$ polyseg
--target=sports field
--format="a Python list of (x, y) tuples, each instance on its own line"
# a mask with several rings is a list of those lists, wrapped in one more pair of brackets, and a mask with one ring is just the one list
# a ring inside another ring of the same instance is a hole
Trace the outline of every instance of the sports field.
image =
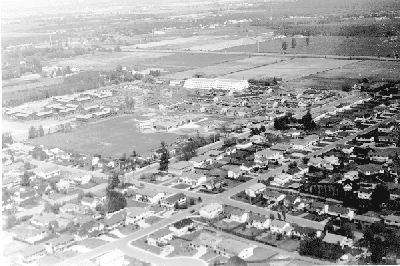
[(141, 155), (148, 155), (148, 150), (156, 148), (160, 146), (161, 141), (165, 141), (167, 144), (175, 141), (178, 135), (170, 133), (142, 133), (137, 131), (133, 116), (120, 116), (84, 126), (76, 129), (70, 133), (58, 133), (47, 135), (43, 137), (31, 140), (29, 142), (36, 145), (44, 145), (47, 147), (57, 147), (64, 150), (72, 152), (77, 152), (88, 155), (99, 154), (103, 156), (108, 156), (115, 157), (120, 156), (124, 153), (131, 154), (134, 149)]

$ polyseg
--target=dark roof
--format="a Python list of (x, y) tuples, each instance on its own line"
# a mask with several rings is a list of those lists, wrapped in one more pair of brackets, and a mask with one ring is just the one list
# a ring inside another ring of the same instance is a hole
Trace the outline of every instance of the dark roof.
[(164, 199), (164, 201), (171, 204), (176, 202), (180, 200), (182, 198), (186, 197), (187, 196), (183, 193), (179, 193), (175, 194), (171, 196)]
[(237, 256), (233, 256), (232, 258), (231, 256), (225, 265), (226, 266), (247, 266), (248, 264), (244, 260)]

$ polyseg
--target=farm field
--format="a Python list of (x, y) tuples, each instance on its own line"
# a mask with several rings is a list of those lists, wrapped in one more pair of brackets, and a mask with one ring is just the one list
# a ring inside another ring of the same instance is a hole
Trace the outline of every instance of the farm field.
[(130, 154), (134, 149), (143, 156), (150, 154), (149, 150), (160, 146), (161, 141), (165, 141), (167, 144), (173, 142), (177, 139), (178, 135), (169, 133), (142, 133), (138, 131), (135, 126), (134, 118), (130, 116), (122, 116), (101, 121), (81, 127), (77, 128), (72, 132), (68, 133), (58, 133), (47, 135), (46, 136), (28, 141), (35, 145), (44, 145), (48, 147), (57, 147), (64, 150), (77, 152), (88, 155), (99, 154), (106, 156), (116, 157), (120, 156), (124, 153)]
[(317, 74), (313, 74), (306, 77), (285, 83), (285, 87), (290, 88), (306, 88), (313, 87), (323, 89), (341, 89), (343, 85), (348, 84), (352, 85), (360, 79), (365, 77), (372, 80), (391, 80), (398, 79), (399, 75), (400, 62), (378, 61), (357, 61), (339, 68), (328, 70)]
[(260, 57), (252, 57), (231, 61), (223, 62), (201, 68), (193, 69), (174, 73), (166, 75), (165, 77), (173, 79), (178, 79), (191, 78), (195, 73), (199, 72), (203, 72), (209, 77), (216, 77), (228, 74), (231, 74), (238, 71), (241, 71), (258, 67), (276, 63), (276, 62), (280, 62), (285, 60), (289, 60), (289, 58), (281, 57), (283, 58), (277, 57)]
[[(273, 40), (264, 42), (260, 42), (260, 52), (283, 53), (282, 46), (283, 41), (287, 41), (288, 47), (285, 53), (292, 54), (308, 54), (331, 55), (367, 56), (377, 56), (386, 57), (389, 53), (393, 58), (393, 51), (400, 52), (400, 42), (385, 42), (390, 38), (368, 37), (355, 37), (335, 36), (322, 36), (320, 37), (310, 37), (309, 45), (306, 44), (306, 38), (296, 38), (296, 47), (292, 49), (292, 38), (286, 38), (278, 40)], [(222, 51), (233, 52), (257, 52), (257, 44), (249, 44), (225, 49)]]
[(269, 65), (247, 70), (241, 71), (223, 76), (224, 78), (241, 79), (260, 78), (271, 77), (275, 77), (282, 78), (283, 82), (296, 79), (325, 71), (332, 69), (339, 68), (348, 64), (356, 62), (352, 60), (338, 60), (319, 58), (296, 58), (287, 61), (283, 61), (275, 64)]

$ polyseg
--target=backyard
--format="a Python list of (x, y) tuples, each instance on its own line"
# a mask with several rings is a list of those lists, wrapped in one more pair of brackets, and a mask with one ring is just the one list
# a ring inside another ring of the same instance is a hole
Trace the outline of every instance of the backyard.
[(131, 246), (132, 245), (141, 249), (154, 253), (158, 255), (162, 252), (162, 249), (159, 247), (154, 246), (150, 245), (149, 245), (145, 242), (147, 237), (146, 236), (131, 242)]

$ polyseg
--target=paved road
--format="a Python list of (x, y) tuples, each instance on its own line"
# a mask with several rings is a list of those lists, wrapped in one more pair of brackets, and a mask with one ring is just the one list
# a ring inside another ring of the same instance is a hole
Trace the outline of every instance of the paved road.
[(330, 59), (353, 60), (365, 60), (388, 61), (399, 61), (399, 59), (381, 57), (367, 56), (351, 56), (329, 55), (302, 54), (295, 54), (273, 53), (267, 53), (259, 52), (261, 53), (253, 52), (234, 52), (212, 51), (196, 51), (178, 50), (180, 49), (173, 50), (151, 49), (137, 49), (131, 46), (122, 46), (121, 49), (125, 52), (135, 52), (158, 53), (178, 53), (201, 54), (215, 54), (234, 55), (257, 56), (264, 56), (283, 57), (306, 58), (325, 58)]

